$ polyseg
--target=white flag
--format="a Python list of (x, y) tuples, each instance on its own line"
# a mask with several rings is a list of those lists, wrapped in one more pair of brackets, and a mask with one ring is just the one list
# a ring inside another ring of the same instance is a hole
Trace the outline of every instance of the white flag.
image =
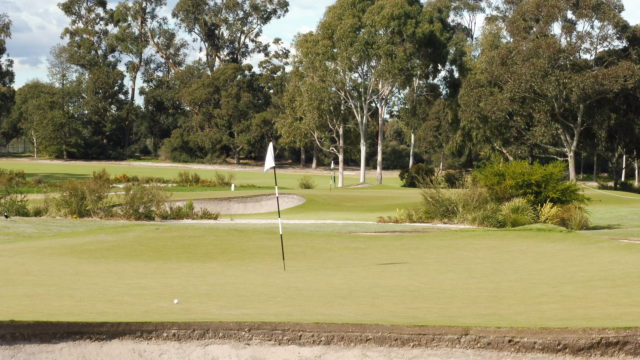
[(274, 143), (270, 142), (266, 156), (265, 160), (264, 171), (265, 172), (266, 172), (272, 168), (275, 167), (275, 162), (274, 155), (273, 144)]

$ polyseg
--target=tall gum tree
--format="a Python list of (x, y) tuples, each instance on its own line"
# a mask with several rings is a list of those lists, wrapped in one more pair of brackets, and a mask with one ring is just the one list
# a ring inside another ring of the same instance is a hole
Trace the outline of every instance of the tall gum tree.
[(6, 14), (0, 13), (0, 135), (8, 135), (9, 131), (7, 121), (6, 121), (14, 102), (15, 94), (13, 87), (15, 76), (13, 69), (13, 60), (5, 58), (6, 48), (6, 40), (11, 37), (11, 21)]
[(500, 43), (489, 48), (481, 48), (481, 56), (491, 56), (493, 60), (490, 66), (495, 70), (486, 82), (494, 88), (496, 96), (501, 97), (507, 113), (514, 110), (536, 123), (536, 129), (545, 128), (551, 141), (542, 144), (547, 150), (561, 155), (567, 160), (570, 180), (576, 181), (576, 169), (575, 154), (585, 129), (597, 121), (598, 103), (628, 85), (638, 76), (635, 67), (628, 62), (612, 62), (599, 56), (604, 52), (621, 46), (621, 32), (627, 25), (620, 15), (624, 9), (620, 0), (596, 0), (584, 1), (560, 0), (524, 0), (498, 3), (493, 15), (489, 19), (490, 29), (497, 32), (493, 37)]
[(241, 64), (253, 54), (267, 54), (269, 45), (261, 41), (263, 27), (273, 20), (283, 17), (288, 11), (289, 2), (285, 0), (179, 0), (172, 12), (173, 17), (178, 20), (187, 32), (195, 36), (202, 46), (204, 51), (205, 62), (211, 74), (222, 63), (232, 63)]

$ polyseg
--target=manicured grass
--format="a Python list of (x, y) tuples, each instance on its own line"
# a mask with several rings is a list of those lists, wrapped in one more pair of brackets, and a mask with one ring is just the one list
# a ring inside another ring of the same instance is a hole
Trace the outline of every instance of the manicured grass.
[[(266, 321), (528, 327), (640, 327), (640, 286), (640, 244), (615, 240), (640, 238), (640, 196), (616, 192), (586, 191), (593, 200), (589, 206), (595, 231), (571, 232), (552, 226), (534, 225), (514, 230), (468, 230), (416, 232), (420, 227), (377, 224), (324, 224), (304, 225), (284, 224), (287, 272), (282, 271), (277, 224), (257, 225), (185, 223), (143, 223), (87, 220), (14, 218), (0, 221), (0, 282), (4, 285), (0, 300), (0, 320), (134, 321)], [(291, 192), (305, 196), (306, 204), (283, 211), (284, 219), (374, 220), (379, 216), (393, 215), (396, 209), (419, 204), (419, 190), (401, 189), (390, 179), (386, 185), (331, 191), (326, 189), (294, 190), (298, 174), (283, 174)], [(86, 176), (92, 165), (47, 164), (26, 162), (25, 171), (31, 176), (54, 173), (75, 177)], [(266, 190), (173, 192), (173, 197), (194, 198), (271, 193)], [(130, 175), (174, 177), (182, 169), (122, 167)], [(236, 171), (258, 186), (269, 186), (272, 178), (260, 172)], [(274, 214), (242, 215), (234, 218), (275, 218)], [(108, 169), (113, 175), (121, 173), (117, 167)]]
[[(474, 230), (372, 235), (361, 232), (398, 230), (398, 225), (369, 225), (354, 232), (354, 225), (287, 225), (285, 235), (288, 270), (283, 272), (276, 226), (201, 224), (137, 223), (52, 219), (15, 219), (0, 223), (0, 276), (4, 289), (0, 301), (0, 319), (94, 321), (269, 321), (532, 327), (626, 327), (639, 325), (640, 273), (637, 265), (640, 259), (640, 246), (600, 239), (547, 227), (516, 231)], [(180, 299), (180, 305), (172, 305), (173, 298)]]
[[(38, 176), (47, 181), (61, 181), (65, 180), (89, 178), (94, 171), (105, 169), (112, 176), (123, 174), (133, 175), (141, 177), (160, 177), (168, 179), (175, 179), (180, 172), (186, 171), (198, 173), (202, 178), (212, 178), (216, 172), (227, 175), (231, 171), (217, 170), (191, 169), (182, 167), (162, 166), (145, 166), (135, 162), (119, 163), (118, 164), (97, 162), (88, 163), (74, 162), (48, 162), (8, 159), (0, 159), (0, 168), (24, 170), (28, 178)], [(302, 174), (292, 170), (284, 170), (279, 172), (278, 179), (280, 187), (284, 190), (298, 188), (298, 179), (305, 175), (310, 176), (319, 188), (329, 189), (329, 174)], [(263, 171), (248, 167), (247, 170), (233, 171), (235, 178), (235, 183), (240, 186), (244, 185), (255, 186), (273, 186), (274, 179), (271, 172), (265, 174)], [(400, 182), (394, 172), (387, 172), (384, 183), (394, 186), (399, 186)], [(357, 184), (359, 179), (356, 175), (345, 176), (345, 186)], [(375, 182), (375, 171), (369, 171), (367, 180), (370, 184)]]

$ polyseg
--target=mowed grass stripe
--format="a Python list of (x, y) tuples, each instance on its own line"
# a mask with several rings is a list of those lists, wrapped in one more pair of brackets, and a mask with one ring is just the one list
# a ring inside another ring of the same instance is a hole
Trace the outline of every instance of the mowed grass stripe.
[[(338, 225), (316, 226), (309, 232), (304, 225), (289, 225), (285, 237), (289, 271), (282, 272), (277, 234), (273, 227), (191, 224), (110, 223), (108, 227), (97, 221), (44, 220), (30, 223), (32, 227), (52, 228), (63, 222), (69, 228), (51, 240), (44, 230), (32, 241), (0, 245), (0, 278), (5, 286), (1, 299), (0, 318), (9, 320), (124, 321), (271, 321), (527, 327), (624, 327), (640, 325), (640, 312), (637, 308), (640, 250), (637, 245), (597, 239), (578, 233), (527, 230), (521, 231), (466, 230), (411, 234), (367, 235), (354, 234)], [(181, 300), (179, 305), (172, 305), (173, 298)]]

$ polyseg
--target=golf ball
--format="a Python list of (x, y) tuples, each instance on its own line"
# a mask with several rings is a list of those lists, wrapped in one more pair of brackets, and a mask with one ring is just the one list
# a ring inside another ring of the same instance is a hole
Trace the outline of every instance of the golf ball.
[(178, 304), (179, 302), (179, 300), (178, 299), (174, 299), (173, 302), (174, 304)]

